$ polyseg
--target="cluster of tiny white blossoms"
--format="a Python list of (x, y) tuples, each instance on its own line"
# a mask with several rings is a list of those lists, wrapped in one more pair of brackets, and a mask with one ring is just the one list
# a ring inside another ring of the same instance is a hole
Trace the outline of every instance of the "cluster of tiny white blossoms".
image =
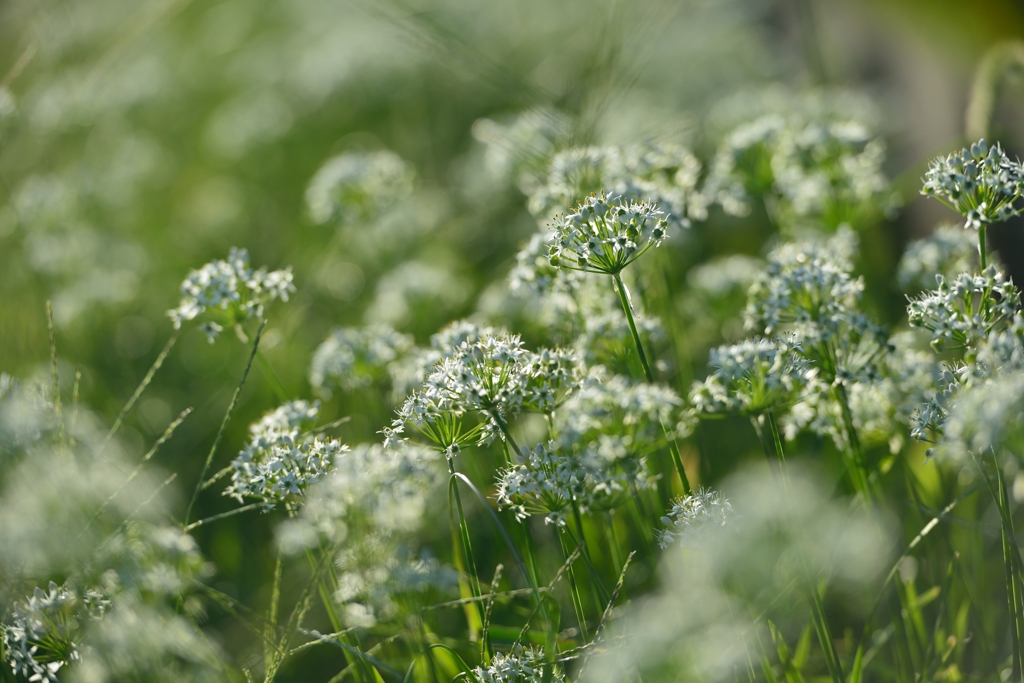
[(702, 382), (695, 382), (690, 394), (690, 403), (698, 416), (713, 416), (728, 413), (756, 415), (775, 408), (784, 408), (794, 403), (814, 372), (795, 344), (788, 339), (748, 339), (735, 345), (717, 347), (710, 352), (709, 365), (716, 370)]
[(526, 349), (518, 335), (487, 334), (474, 341), (464, 341), (453, 349), (450, 355), (437, 362), (421, 386), (408, 397), (400, 409), (390, 431), (392, 435), (403, 431), (406, 424), (412, 425), (446, 448), (455, 444), (448, 439), (441, 439), (431, 423), (472, 412), (481, 414), (485, 421), (479, 433), (479, 442), (488, 442), (500, 433), (505, 439), (508, 419), (522, 411), (550, 412), (577, 386), (582, 377), (578, 359), (571, 351), (543, 349), (537, 353)]
[(718, 202), (728, 214), (742, 216), (750, 213), (753, 197), (775, 194), (780, 201), (779, 216), (786, 224), (814, 218), (831, 228), (858, 220), (861, 213), (884, 211), (894, 201), (885, 194), (889, 183), (882, 169), (885, 161), (885, 145), (865, 126), (853, 120), (809, 121), (798, 115), (786, 117), (776, 114), (769, 114), (738, 126), (725, 137), (716, 154), (704, 191), (708, 202)]
[(549, 262), (556, 267), (616, 275), (650, 248), (661, 244), (667, 236), (667, 222), (658, 208), (650, 202), (627, 201), (601, 192), (587, 197), (572, 212), (558, 217), (553, 225), (554, 231), (550, 241)]
[(993, 332), (1007, 325), (1012, 319), (1020, 303), (1019, 291), (994, 266), (990, 266), (981, 273), (961, 273), (950, 283), (941, 275), (937, 275), (938, 288), (911, 300), (907, 310), (910, 325), (929, 330), (932, 334), (935, 349), (966, 349), (985, 339)]
[(80, 639), (85, 620), (102, 618), (110, 602), (97, 591), (89, 590), (80, 598), (72, 588), (58, 585), (51, 581), (47, 590), (36, 587), (32, 595), (24, 600), (15, 602), (6, 623), (1, 628), (4, 660), (11, 668), (15, 676), (21, 675), (31, 681), (43, 681), (47, 683), (58, 683), (57, 674), (62, 667), (80, 659)]
[(344, 539), (350, 527), (369, 527), (389, 533), (396, 532), (411, 533), (422, 524), (430, 500), (445, 480), (435, 452), (413, 443), (401, 442), (386, 448), (378, 444), (360, 444), (335, 459), (329, 472), (321, 480), (308, 487), (303, 506), (293, 518), (283, 523), (279, 530), (279, 544), (287, 553), (318, 546), (321, 536), (331, 542), (338, 542)]
[(510, 652), (494, 654), (489, 665), (485, 667), (478, 667), (473, 670), (473, 675), (479, 683), (540, 683), (550, 681), (557, 683), (562, 683), (566, 680), (564, 674), (551, 664), (545, 662), (544, 650), (530, 646), (526, 647), (517, 644)]
[(566, 512), (574, 506), (581, 513), (612, 508), (617, 504), (621, 494), (629, 490), (631, 478), (629, 471), (614, 467), (612, 463), (593, 450), (562, 449), (553, 441), (523, 451), (512, 465), (498, 473), (496, 498), (499, 506), (511, 508), (520, 521), (534, 514), (544, 514), (546, 523), (563, 527), (566, 522)]
[(355, 628), (371, 628), (381, 622), (393, 621), (416, 611), (422, 607), (450, 597), (458, 585), (458, 573), (429, 556), (416, 556), (392, 533), (373, 532), (364, 535), (356, 541), (347, 543), (334, 560), (337, 570), (337, 588), (332, 597), (342, 609), (346, 625)]
[(360, 221), (370, 220), (395, 203), (411, 194), (416, 174), (409, 164), (393, 152), (382, 150), (371, 152), (347, 152), (327, 160), (312, 178), (306, 190), (305, 200), (311, 219), (320, 225), (334, 220), (342, 225)]
[(321, 438), (304, 430), (315, 420), (320, 404), (297, 400), (289, 402), (266, 414), (256, 423), (250, 426), (250, 441), (232, 462), (232, 481), (223, 493), (241, 502), (246, 498), (252, 498), (262, 503), (265, 510), (269, 510), (281, 504), (291, 511), (297, 506), (308, 486), (323, 476), (337, 457), (349, 449), (331, 437)]
[(900, 260), (897, 271), (897, 281), (903, 291), (911, 292), (930, 289), (935, 286), (935, 275), (941, 275), (947, 279), (953, 279), (962, 272), (972, 271), (977, 267), (978, 257), (978, 243), (976, 235), (955, 225), (941, 225), (929, 236), (910, 243)]
[(702, 165), (689, 149), (676, 143), (656, 140), (625, 147), (590, 147), (565, 149), (552, 156), (545, 176), (536, 180), (528, 190), (530, 211), (539, 217), (546, 217), (574, 206), (590, 194), (605, 190), (630, 201), (648, 200), (666, 207), (671, 214), (665, 218), (678, 227), (690, 227), (689, 218), (703, 221), (707, 213), (701, 193), (696, 190)]
[(800, 337), (827, 338), (835, 333), (842, 322), (848, 320), (863, 290), (863, 279), (851, 276), (852, 264), (829, 245), (805, 243), (787, 243), (770, 253), (767, 268), (750, 288), (747, 309), (745, 313), (747, 328), (752, 329), (763, 329), (766, 334), (771, 334), (790, 326)]
[(403, 334), (384, 324), (375, 324), (363, 327), (334, 328), (328, 337), (315, 351), (310, 366), (309, 379), (312, 386), (327, 395), (336, 387), (348, 391), (368, 386), (388, 375), (391, 365), (398, 361), (414, 347), (414, 340), (411, 335)]
[(734, 515), (730, 502), (722, 497), (718, 491), (703, 488), (676, 500), (668, 514), (660, 519), (667, 529), (657, 531), (658, 541), (662, 548), (667, 548), (675, 545), (681, 547), (690, 547), (698, 545), (700, 541), (711, 529), (724, 527), (729, 524)]
[[(663, 425), (674, 424), (682, 400), (671, 388), (656, 384), (638, 383), (620, 375), (601, 377), (599, 373), (592, 376), (553, 416), (552, 427), (556, 440), (562, 448), (603, 443), (616, 444), (616, 453), (621, 449), (621, 457), (639, 457), (659, 448), (664, 443)], [(608, 441), (607, 437), (614, 437), (613, 443)]]
[(986, 224), (1004, 221), (1018, 214), (1021, 210), (1015, 203), (1020, 199), (1024, 174), (1020, 163), (1009, 159), (998, 143), (989, 147), (983, 139), (958, 152), (933, 159), (923, 180), (922, 194), (938, 199), (960, 213), (965, 219), (965, 227), (977, 229)]
[(215, 260), (190, 273), (181, 285), (182, 298), (178, 308), (168, 311), (175, 328), (179, 329), (184, 322), (193, 320), (204, 315), (208, 318), (201, 327), (211, 343), (226, 326), (237, 325), (262, 315), (264, 306), (275, 299), (286, 301), (295, 290), (291, 268), (269, 272), (264, 268), (254, 270), (250, 267), (248, 251), (244, 249), (232, 248), (227, 260)]

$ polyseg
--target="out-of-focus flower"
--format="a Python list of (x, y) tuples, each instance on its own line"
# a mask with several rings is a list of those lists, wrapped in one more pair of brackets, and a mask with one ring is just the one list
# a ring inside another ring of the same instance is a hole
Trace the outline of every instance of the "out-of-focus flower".
[(397, 332), (388, 325), (379, 324), (356, 328), (334, 328), (328, 337), (315, 351), (310, 368), (310, 385), (328, 395), (334, 387), (349, 391), (367, 386), (387, 376), (391, 365), (401, 360), (413, 347), (414, 341), (411, 336)]
[(319, 224), (334, 221), (341, 225), (370, 221), (397, 202), (412, 194), (415, 177), (415, 173), (409, 164), (393, 152), (383, 150), (371, 152), (349, 152), (333, 157), (324, 163), (310, 181), (305, 197), (308, 210), (313, 221)]
[(709, 364), (715, 371), (702, 382), (695, 383), (690, 395), (690, 402), (699, 416), (711, 416), (729, 413), (756, 415), (772, 409), (786, 408), (797, 400), (799, 393), (814, 374), (810, 364), (801, 354), (799, 348), (785, 340), (751, 339), (729, 346), (719, 347), (711, 351)]
[(659, 543), (663, 549), (672, 546), (688, 547), (699, 545), (704, 534), (713, 533), (713, 529), (727, 526), (732, 519), (733, 511), (731, 504), (721, 496), (720, 492), (703, 488), (673, 502), (672, 508), (661, 520), (667, 527), (657, 532)]
[(181, 286), (182, 299), (179, 307), (167, 312), (177, 330), (183, 323), (204, 316), (208, 319), (201, 326), (212, 344), (225, 325), (237, 325), (262, 315), (264, 306), (275, 299), (286, 301), (295, 290), (291, 268), (269, 272), (264, 268), (254, 270), (250, 267), (248, 251), (232, 247), (227, 260), (215, 260), (190, 273)]
[(976, 269), (978, 258), (978, 244), (976, 235), (956, 226), (943, 225), (938, 227), (932, 235), (912, 242), (902, 256), (898, 267), (897, 278), (902, 290), (909, 292), (916, 292), (934, 287), (936, 275), (941, 275), (947, 280), (953, 280), (959, 273), (972, 272)]

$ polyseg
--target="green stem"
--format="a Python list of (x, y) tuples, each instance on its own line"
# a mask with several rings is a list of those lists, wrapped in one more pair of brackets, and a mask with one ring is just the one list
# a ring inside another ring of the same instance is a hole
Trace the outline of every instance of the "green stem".
[[(540, 586), (539, 571), (536, 556), (537, 555), (534, 542), (529, 527), (528, 518), (520, 522), (525, 541), (526, 558), (528, 570), (531, 574), (532, 586)], [(549, 613), (544, 597), (538, 596), (538, 602), (537, 607), (545, 624), (546, 641), (545, 653), (547, 657), (555, 657), (557, 646), (557, 634)]]
[[(626, 288), (619, 273), (613, 275), (615, 288), (619, 296), (622, 308), (628, 324), (646, 380), (650, 384), (654, 384), (654, 377), (646, 356), (641, 339), (637, 330)], [(674, 437), (662, 421), (661, 426), (667, 440), (672, 459), (681, 483), (684, 495), (689, 493), (691, 489), (689, 481), (682, 463), (680, 453)]]
[(569, 582), (574, 607), (579, 625), (583, 644), (589, 642), (589, 635), (586, 624), (585, 614), (572, 563), (568, 562), (573, 552), (566, 546), (566, 536), (563, 534), (558, 534), (564, 557), (566, 558), (567, 564), (566, 572)]
[(257, 360), (274, 393), (281, 403), (288, 401), (289, 395), (282, 382), (263, 352), (259, 351), (257, 354)]
[(590, 555), (583, 531), (582, 520), (578, 505), (574, 500), (572, 504), (574, 522), (579, 535), (578, 542), (570, 530), (566, 530), (570, 535), (578, 544), (581, 550), (581, 554), (587, 567), (599, 599), (602, 605), (608, 604), (609, 596), (602, 582)]
[(987, 268), (987, 247), (986, 243), (987, 239), (987, 227), (983, 222), (978, 229), (978, 241), (980, 269), (983, 271)]
[(1021, 676), (1024, 671), (1024, 653), (1022, 653), (1022, 645), (1024, 621), (1021, 614), (1021, 582), (1017, 572), (1014, 554), (1018, 552), (1016, 548), (1007, 492), (1001, 466), (996, 461), (995, 465), (998, 490), (996, 500), (1000, 512), (1001, 522), (1001, 537), (1004, 560), (1004, 569), (1011, 626), (1011, 636), (1013, 655), (1013, 673), (1012, 680), (1021, 680)]
[(866, 471), (864, 455), (863, 451), (854, 422), (845, 386), (839, 384), (836, 389), (836, 396), (840, 405), (842, 418), (849, 448), (845, 458), (850, 476), (855, 488), (858, 492), (866, 506), (869, 506), (874, 498), (870, 478)]
[[(224, 431), (236, 406), (238, 398), (250, 371), (254, 358), (257, 354), (259, 342), (267, 320), (263, 320), (256, 333), (247, 363), (223, 418), (214, 441), (208, 453), (194, 491), (187, 507), (182, 526), (187, 527), (190, 516), (215, 454), (217, 448), (223, 436)], [(171, 347), (169, 343), (167, 348)]]
[[(452, 458), (447, 458), (451, 479), (450, 490), (455, 502), (462, 549), (466, 564), (466, 568), (470, 578), (470, 587), (474, 601), (471, 606), (467, 608), (467, 616), (471, 633), (478, 628), (482, 621), (479, 612), (479, 600), (482, 595), (479, 582), (475, 560), (472, 549), (468, 526), (465, 517), (457, 481), (455, 477), (456, 472)], [(481, 636), (486, 639), (486, 633)]]

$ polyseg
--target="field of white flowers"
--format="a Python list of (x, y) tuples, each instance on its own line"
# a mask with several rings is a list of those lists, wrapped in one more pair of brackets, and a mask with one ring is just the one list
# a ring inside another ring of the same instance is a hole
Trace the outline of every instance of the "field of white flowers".
[[(0, 681), (310, 681), (370, 683), (703, 683), (1024, 682), (1024, 512), (1024, 315), (1013, 275), (1024, 273), (1024, 167), (1012, 152), (1022, 142), (1015, 82), (1024, 64), (1024, 43), (1003, 40), (1024, 17), (989, 9), (999, 30), (935, 8), (925, 32), (956, 29), (971, 48), (939, 68), (914, 63), (907, 26), (924, 10), (899, 1), (880, 20), (866, 2), (707, 0), (574, 3), (442, 0), (83, 1), (77, 4), (10, 0), (0, 17)], [(894, 63), (936, 90), (912, 103)], [(886, 68), (869, 65), (856, 43), (873, 47)], [(954, 129), (941, 127), (943, 106), (956, 110)]]

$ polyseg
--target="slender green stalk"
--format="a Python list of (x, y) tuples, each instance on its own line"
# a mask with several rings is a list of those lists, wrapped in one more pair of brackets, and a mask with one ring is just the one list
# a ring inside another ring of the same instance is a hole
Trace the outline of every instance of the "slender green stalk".
[(156, 373), (162, 366), (180, 335), (181, 330), (176, 328), (138, 386), (133, 394), (122, 409), (105, 438), (100, 450), (104, 450), (123, 423), (126, 417), (151, 382)]
[(821, 646), (832, 683), (845, 683), (845, 677), (843, 673), (841, 662), (827, 621), (819, 588), (812, 588), (811, 592), (812, 604), (812, 616), (815, 629)]
[(569, 581), (571, 594), (573, 603), (580, 629), (581, 638), (584, 643), (589, 642), (589, 635), (586, 623), (585, 613), (574, 570), (571, 563), (567, 561), (571, 558), (572, 552), (567, 546), (566, 541), (566, 534), (558, 534), (561, 547), (568, 564), (566, 572)]
[(183, 526), (188, 527), (188, 521), (215, 454), (217, 448), (223, 436), (224, 431), (236, 406), (238, 398), (247, 378), (258, 350), (259, 343), (262, 333), (267, 321), (263, 319), (256, 333), (248, 360), (242, 375), (226, 411), (214, 441), (208, 454), (189, 503), (184, 517)]
[[(526, 559), (528, 569), (532, 576), (528, 577), (531, 581), (531, 586), (540, 586), (540, 576), (537, 561), (535, 544), (529, 528), (528, 520), (524, 519), (520, 522), (525, 541)], [(553, 657), (557, 648), (557, 634), (544, 598), (538, 596), (537, 607), (545, 623), (546, 641), (545, 656)]]
[(1014, 555), (1019, 552), (1016, 547), (1006, 487), (1001, 467), (997, 461), (995, 465), (997, 481), (997, 490), (996, 501), (999, 508), (1001, 520), (1001, 536), (1011, 632), (1011, 642), (1013, 655), (1012, 666), (1013, 671), (1012, 680), (1019, 681), (1024, 671), (1024, 653), (1022, 653), (1022, 640), (1024, 640), (1024, 617), (1021, 613), (1021, 582), (1016, 566), (1020, 560), (1015, 562)]
[(289, 395), (278, 375), (261, 350), (257, 354), (257, 360), (275, 395), (278, 401), (283, 402), (288, 401)]
[[(460, 540), (462, 552), (470, 580), (470, 587), (474, 602), (466, 608), (468, 622), (471, 635), (482, 625), (478, 602), (482, 595), (468, 527), (465, 517), (457, 481), (453, 459), (448, 456), (447, 461), (451, 477), (449, 488), (449, 506), (454, 498)], [(454, 555), (458, 556), (457, 547)]]
[[(637, 352), (647, 382), (653, 384), (654, 376), (644, 351), (641, 339), (637, 330), (626, 287), (618, 273), (613, 275), (615, 288), (620, 300)], [(680, 479), (684, 494), (689, 493), (691, 489), (689, 481), (682, 463), (680, 453), (674, 436), (662, 421), (661, 426), (666, 438), (675, 468)]]
[(987, 226), (983, 222), (978, 229), (978, 238), (979, 260), (980, 268), (983, 272), (987, 267)]
[(876, 497), (870, 478), (866, 470), (864, 454), (854, 422), (847, 392), (843, 385), (839, 384), (836, 388), (836, 397), (840, 405), (842, 420), (847, 439), (848, 451), (844, 459), (853, 484), (866, 506), (870, 506)]
[(46, 303), (47, 325), (52, 386), (53, 407), (58, 431), (58, 442), (62, 447), (67, 448), (67, 437), (62, 412), (60, 386), (57, 362), (57, 357), (52, 305), (48, 299)]
[(602, 604), (606, 604), (608, 600), (608, 594), (598, 573), (590, 555), (583, 531), (582, 520), (578, 505), (574, 500), (572, 506), (574, 521), (578, 535), (578, 539), (574, 536), (572, 531), (566, 527), (567, 532), (580, 549), (582, 557), (590, 575), (599, 599)]

